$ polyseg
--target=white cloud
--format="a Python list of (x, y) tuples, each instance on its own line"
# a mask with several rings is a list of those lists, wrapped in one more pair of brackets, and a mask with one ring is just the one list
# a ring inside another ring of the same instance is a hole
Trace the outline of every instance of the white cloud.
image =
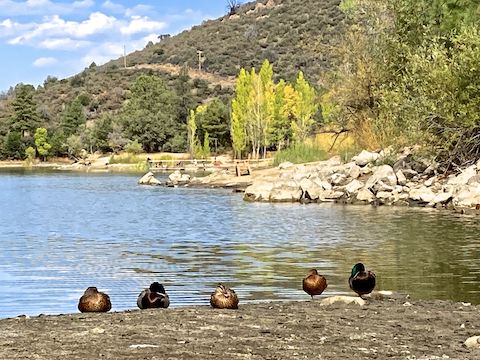
[(107, 0), (102, 4), (102, 8), (103, 8), (110, 11), (115, 13), (122, 14), (126, 11), (126, 9), (123, 5), (116, 3), (113, 2), (109, 0)]
[(33, 63), (33, 66), (38, 67), (46, 67), (54, 65), (59, 61), (55, 58), (51, 57), (39, 57), (41, 58), (37, 58)]
[(69, 38), (48, 38), (38, 43), (38, 47), (41, 48), (53, 50), (59, 50), (70, 51), (75, 50), (86, 47), (93, 43), (89, 41), (80, 40), (76, 40)]
[(131, 8), (125, 10), (125, 16), (129, 17), (145, 15), (151, 15), (153, 11), (154, 13), (155, 8), (153, 6), (141, 4), (139, 4)]
[(83, 38), (107, 31), (115, 26), (117, 19), (99, 12), (95, 12), (90, 15), (88, 19), (81, 22), (71, 21), (66, 21), (56, 15), (44, 19), (44, 22), (32, 25), (33, 29), (22, 34), (10, 40), (9, 39), (9, 44), (15, 45), (20, 44), (29, 44), (35, 39), (45, 37), (63, 37), (67, 36), (75, 38)]
[(87, 9), (94, 6), (95, 4), (93, 0), (84, 0), (65, 3), (66, 2), (58, 2), (47, 0), (30, 0), (24, 1), (0, 0), (0, 13), (4, 16), (19, 16), (56, 14), (59, 15), (75, 13), (81, 10)]
[(143, 33), (147, 32), (158, 31), (163, 29), (168, 25), (164, 22), (162, 22), (151, 20), (147, 17), (133, 16), (129, 24), (120, 28), (120, 32), (125, 35), (130, 35), (138, 33)]

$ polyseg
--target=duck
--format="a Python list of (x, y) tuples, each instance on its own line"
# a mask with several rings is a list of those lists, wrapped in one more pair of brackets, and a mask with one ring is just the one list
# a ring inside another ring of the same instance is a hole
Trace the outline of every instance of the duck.
[(222, 284), (219, 284), (211, 295), (210, 299), (210, 303), (213, 308), (224, 309), (238, 309), (239, 300), (234, 290), (229, 288)]
[(79, 311), (83, 313), (86, 312), (106, 312), (110, 311), (112, 306), (109, 296), (103, 292), (99, 292), (96, 287), (88, 287), (82, 296), (79, 300), (78, 307)]
[(166, 293), (165, 289), (162, 284), (157, 282), (153, 282), (150, 286), (142, 291), (139, 295), (137, 299), (137, 305), (140, 309), (159, 308), (168, 308), (170, 304), (169, 297)]
[(353, 266), (351, 274), (349, 278), (349, 285), (351, 289), (355, 292), (362, 298), (362, 295), (365, 295), (371, 293), (375, 287), (376, 283), (376, 278), (375, 274), (371, 271), (366, 271), (365, 267), (363, 263), (358, 263)]
[(320, 275), (316, 269), (311, 269), (307, 274), (307, 275), (303, 280), (303, 290), (309, 295), (313, 298), (314, 295), (321, 295), (327, 287), (327, 282), (326, 278), (322, 275)]

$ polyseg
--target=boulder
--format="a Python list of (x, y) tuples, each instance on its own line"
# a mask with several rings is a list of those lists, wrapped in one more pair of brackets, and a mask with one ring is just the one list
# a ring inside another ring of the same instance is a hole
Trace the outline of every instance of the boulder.
[(473, 185), (477, 183), (480, 183), (480, 174), (474, 176), (469, 179), (467, 184), (469, 185)]
[(437, 204), (442, 204), (448, 202), (451, 198), (452, 200), (453, 194), (450, 192), (443, 192), (436, 194), (434, 199), (433, 200), (434, 203)]
[(335, 200), (339, 199), (345, 195), (346, 194), (342, 191), (336, 190), (332, 190), (328, 191), (325, 191), (320, 198), (320, 200), (325, 201), (331, 200)]
[(364, 187), (364, 184), (360, 181), (355, 179), (355, 180), (352, 181), (344, 187), (347, 192), (347, 193), (351, 194), (355, 193), (359, 190)]
[(176, 183), (181, 180), (182, 176), (181, 172), (178, 170), (175, 171), (169, 175), (168, 180), (173, 183)]
[(438, 179), (437, 176), (432, 176), (434, 177), (431, 177), (424, 182), (424, 185), (428, 187), (430, 187), (435, 183), (439, 180)]
[(406, 185), (407, 181), (407, 179), (402, 170), (398, 170), (395, 174), (397, 176), (397, 180), (398, 184), (403, 186)]
[(324, 191), (323, 187), (318, 184), (310, 179), (303, 179), (300, 183), (300, 187), (303, 193), (303, 197), (304, 199), (315, 200), (319, 199)]
[(476, 169), (476, 165), (473, 165), (469, 167), (462, 171), (462, 173), (454, 177), (452, 177), (448, 180), (447, 184), (452, 185), (466, 185), (471, 178), (477, 175)]
[(373, 152), (369, 152), (365, 150), (364, 150), (359, 154), (357, 155), (352, 158), (356, 165), (360, 166), (364, 166), (370, 163), (372, 163), (379, 159), (380, 155), (377, 153)]
[(373, 187), (374, 192), (384, 191), (387, 192), (392, 192), (395, 188), (396, 187), (392, 186), (386, 184), (382, 181), (378, 181)]
[(157, 179), (155, 178), (153, 173), (152, 172), (148, 172), (138, 180), (138, 184), (145, 185), (161, 185), (161, 182)]
[(418, 175), (418, 172), (414, 171), (416, 170), (408, 169), (403, 169), (402, 172), (405, 177), (409, 180), (409, 179), (413, 179), (414, 177)]
[(353, 163), (350, 167), (349, 171), (348, 172), (348, 176), (353, 179), (357, 179), (361, 174), (361, 168), (357, 165)]
[(302, 189), (297, 182), (293, 181), (286, 182), (279, 182), (274, 184), (270, 194), (269, 200), (273, 202), (296, 202), (301, 200), (303, 193)]
[(329, 178), (330, 183), (334, 185), (340, 185), (344, 184), (347, 178), (347, 176), (343, 174), (339, 173), (332, 174)]
[(460, 207), (476, 207), (480, 202), (480, 184), (476, 184), (472, 185), (467, 185), (461, 188), (458, 192), (453, 198), (453, 205)]
[(244, 200), (249, 201), (268, 201), (270, 197), (271, 192), (273, 188), (273, 183), (269, 181), (258, 181), (249, 186), (245, 189), (244, 196)]
[(381, 181), (385, 184), (393, 187), (397, 185), (397, 178), (394, 172), (392, 167), (388, 165), (383, 165), (375, 168), (371, 177), (367, 181), (365, 187), (369, 189), (371, 188), (380, 181)]
[(375, 200), (375, 196), (371, 191), (366, 188), (361, 188), (356, 195), (356, 199), (360, 201), (364, 201), (370, 203), (374, 201)]
[(426, 203), (430, 203), (434, 201), (435, 197), (435, 195), (431, 189), (426, 187), (427, 186), (422, 186), (420, 187), (411, 189), (409, 193), (409, 199)]

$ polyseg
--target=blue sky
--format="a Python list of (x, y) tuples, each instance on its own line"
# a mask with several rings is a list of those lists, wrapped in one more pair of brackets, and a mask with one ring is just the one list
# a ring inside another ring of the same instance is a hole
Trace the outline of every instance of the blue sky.
[(94, 61), (99, 65), (113, 58), (118, 58), (123, 52), (124, 43), (128, 52), (144, 48), (149, 40), (156, 40), (157, 35), (166, 33), (175, 34), (207, 19), (216, 18), (226, 13), (226, 0), (82, 0), (0, 0), (0, 92), (18, 83), (42, 84), (48, 75), (64, 78), (79, 72)]

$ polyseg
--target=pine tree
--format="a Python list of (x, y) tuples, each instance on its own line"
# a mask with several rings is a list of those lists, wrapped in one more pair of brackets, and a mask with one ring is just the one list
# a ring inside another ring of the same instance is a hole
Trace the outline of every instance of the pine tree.
[(15, 99), (12, 103), (14, 114), (11, 129), (12, 131), (21, 133), (23, 138), (28, 135), (32, 136), (35, 130), (39, 125), (39, 117), (37, 113), (37, 105), (34, 100), (33, 97), (35, 91), (33, 85), (18, 84), (15, 89)]
[(71, 135), (76, 133), (80, 125), (85, 124), (86, 120), (83, 107), (80, 98), (77, 98), (70, 103), (65, 110), (62, 115), (61, 127), (64, 133), (67, 138)]

